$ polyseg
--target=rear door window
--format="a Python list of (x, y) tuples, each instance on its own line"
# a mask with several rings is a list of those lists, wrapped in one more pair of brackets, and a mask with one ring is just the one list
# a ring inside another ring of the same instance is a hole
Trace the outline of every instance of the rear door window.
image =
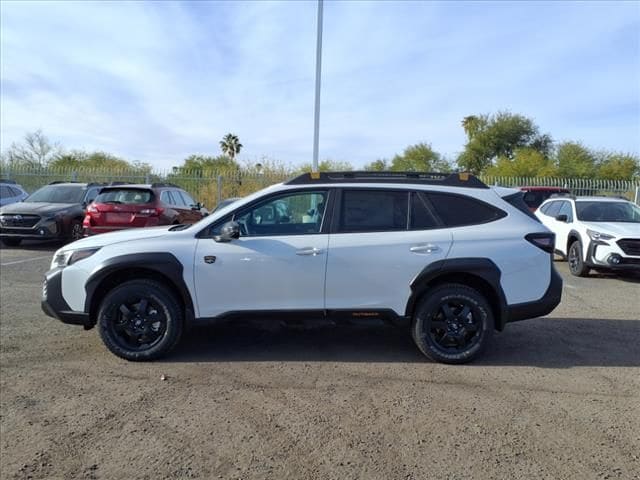
[(411, 192), (410, 225), (410, 230), (419, 230), (437, 228), (443, 226), (438, 219), (433, 207), (425, 196), (417, 192)]
[(162, 203), (164, 203), (168, 205), (175, 205), (175, 201), (170, 191), (166, 190), (161, 193), (161, 199)]
[(170, 192), (173, 198), (176, 203), (174, 204), (179, 207), (183, 207), (183, 208), (188, 206), (186, 202), (183, 198), (180, 191), (175, 190)]
[(372, 232), (406, 230), (408, 223), (408, 191), (381, 190), (344, 190), (340, 210), (340, 218), (338, 231), (343, 233), (352, 232)]
[(506, 216), (505, 212), (482, 201), (461, 195), (430, 192), (427, 195), (440, 219), (449, 227), (456, 227), (488, 223), (497, 220)]
[(572, 223), (573, 219), (573, 215), (571, 203), (567, 201), (562, 201), (564, 202), (558, 202), (562, 204), (559, 210), (558, 215), (566, 215), (567, 217), (567, 221)]

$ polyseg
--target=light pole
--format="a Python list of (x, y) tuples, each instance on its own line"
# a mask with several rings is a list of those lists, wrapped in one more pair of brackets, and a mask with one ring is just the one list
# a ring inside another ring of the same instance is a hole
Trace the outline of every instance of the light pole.
[(323, 15), (323, 0), (318, 0), (317, 28), (316, 63), (315, 99), (314, 122), (314, 136), (313, 153), (312, 172), (318, 172), (319, 132), (320, 100), (321, 68), (322, 52), (322, 37)]

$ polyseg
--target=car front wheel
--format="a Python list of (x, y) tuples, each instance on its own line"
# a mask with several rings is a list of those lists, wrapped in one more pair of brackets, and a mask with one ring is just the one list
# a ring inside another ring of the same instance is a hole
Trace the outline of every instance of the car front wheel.
[(101, 339), (112, 353), (124, 359), (136, 361), (152, 360), (161, 357), (173, 349), (180, 339), (183, 328), (182, 310), (174, 294), (160, 283), (145, 279), (127, 281), (110, 291), (101, 302), (98, 314), (98, 328)]
[(493, 333), (494, 325), (493, 313), (486, 299), (478, 291), (465, 285), (455, 284), (446, 284), (436, 287), (427, 293), (417, 307), (412, 326), (412, 335), (414, 340), (421, 352), (431, 359), (442, 363), (459, 364), (468, 362), (474, 359), (486, 348), (490, 341)]
[(582, 247), (580, 241), (576, 240), (570, 245), (568, 255), (568, 261), (570, 272), (575, 276), (584, 277), (588, 275), (590, 268), (584, 264), (583, 258)]

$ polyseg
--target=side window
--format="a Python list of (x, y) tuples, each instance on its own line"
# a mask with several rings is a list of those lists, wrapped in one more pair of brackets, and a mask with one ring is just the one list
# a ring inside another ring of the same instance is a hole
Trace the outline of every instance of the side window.
[(338, 232), (365, 232), (388, 231), (406, 230), (408, 221), (408, 192), (404, 191), (380, 190), (344, 190), (342, 198), (339, 227)]
[(427, 195), (434, 207), (438, 215), (442, 220), (446, 226), (451, 227), (474, 225), (488, 223), (504, 217), (506, 213), (499, 209), (483, 202), (472, 198), (460, 195), (454, 195), (429, 192)]
[(410, 229), (415, 230), (428, 229), (437, 228), (441, 226), (433, 210), (433, 208), (425, 197), (417, 192), (411, 192), (411, 199), (410, 222)]
[(175, 205), (175, 203), (170, 191), (166, 190), (161, 192), (161, 202), (168, 205)]
[(98, 196), (99, 190), (98, 188), (90, 188), (87, 193), (85, 202), (88, 204), (94, 201), (97, 196)]
[(327, 195), (326, 191), (316, 192), (298, 192), (286, 195), (281, 195), (270, 199), (239, 212), (234, 216), (234, 220), (240, 224), (242, 236), (291, 235), (312, 234), (321, 232)]
[(8, 187), (11, 194), (11, 196), (19, 196), (23, 193), (21, 191), (17, 189), (12, 187)]
[(187, 204), (183, 198), (180, 191), (175, 190), (170, 192), (175, 202), (175, 206), (176, 205), (180, 207), (187, 207)]
[(194, 205), (196, 205), (196, 203), (191, 196), (184, 191), (179, 191), (178, 193), (180, 194), (186, 203), (186, 205), (190, 207)]
[(559, 210), (558, 215), (563, 215), (563, 214), (567, 216), (568, 222), (572, 222), (573, 220), (573, 216), (571, 203), (566, 201), (562, 201), (564, 202), (558, 202), (562, 204)]
[(9, 187), (2, 185), (4, 186), (0, 186), (0, 198), (5, 198), (14, 196), (10, 190)]
[(550, 216), (555, 218), (557, 216), (560, 209), (561, 205), (562, 202), (558, 201), (555, 201), (548, 204), (548, 207), (545, 212), (546, 215)]

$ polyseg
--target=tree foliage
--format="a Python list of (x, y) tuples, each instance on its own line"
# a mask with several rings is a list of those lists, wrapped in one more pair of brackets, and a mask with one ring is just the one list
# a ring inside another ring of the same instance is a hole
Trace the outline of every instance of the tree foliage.
[(574, 178), (590, 178), (594, 176), (596, 172), (596, 162), (597, 158), (595, 153), (580, 143), (576, 142), (564, 142), (558, 145), (555, 156), (557, 168), (557, 175), (561, 177)]
[(61, 153), (61, 148), (59, 144), (51, 142), (43, 133), (41, 129), (36, 131), (25, 134), (23, 141), (18, 143), (14, 142), (4, 154), (2, 160), (13, 165), (46, 166), (54, 158)]
[(539, 152), (544, 156), (549, 156), (553, 144), (551, 136), (547, 134), (540, 134), (538, 126), (531, 119), (521, 115), (508, 112), (499, 112), (494, 115), (466, 116), (461, 123), (468, 138), (465, 148), (458, 158), (458, 164), (460, 168), (478, 174), (482, 173), (492, 165), (494, 161), (500, 158), (513, 159), (516, 150), (520, 148), (530, 148)]
[(492, 176), (517, 177), (551, 177), (556, 176), (556, 168), (553, 161), (534, 148), (526, 147), (515, 150), (513, 157), (501, 156), (495, 163), (486, 170), (486, 174)]
[(227, 133), (219, 143), (222, 153), (234, 161), (236, 157), (240, 152), (243, 146), (240, 142), (238, 136), (231, 133)]
[(629, 180), (640, 176), (640, 158), (631, 154), (615, 153), (605, 153), (599, 163), (597, 170), (597, 176), (600, 178), (612, 180)]
[[(349, 162), (345, 161), (339, 161), (330, 159), (326, 159), (318, 162), (318, 170), (323, 172), (330, 171), (353, 171), (353, 166)], [(303, 173), (312, 171), (312, 163), (304, 163), (298, 168), (298, 172), (302, 172)]]
[(370, 171), (401, 171), (424, 172), (447, 172), (451, 171), (451, 167), (444, 157), (433, 149), (430, 144), (422, 142), (417, 144), (408, 146), (402, 153), (395, 155), (391, 161), (384, 159), (379, 159), (366, 165), (364, 169)]
[(86, 169), (92, 169), (106, 171), (136, 171), (142, 173), (150, 172), (152, 168), (149, 164), (137, 162), (130, 162), (126, 160), (105, 152), (87, 152), (80, 150), (72, 150), (74, 151), (60, 153), (49, 164), (50, 167), (61, 170)]

